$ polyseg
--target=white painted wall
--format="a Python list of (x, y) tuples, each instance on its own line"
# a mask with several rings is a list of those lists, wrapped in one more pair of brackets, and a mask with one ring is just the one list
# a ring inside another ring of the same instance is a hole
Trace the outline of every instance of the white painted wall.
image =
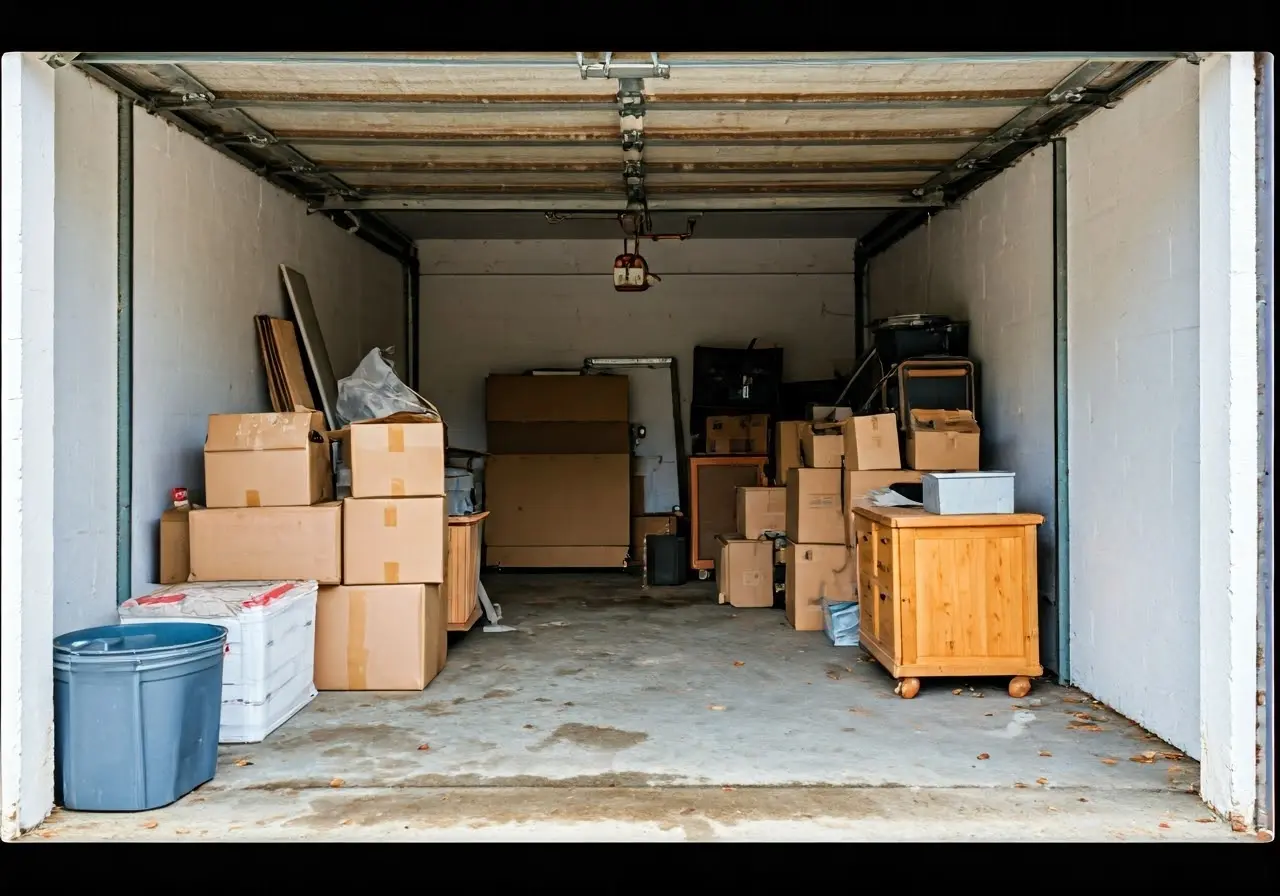
[(537, 366), (579, 366), (587, 356), (676, 356), (687, 436), (694, 345), (745, 346), (753, 338), (782, 345), (787, 380), (830, 378), (833, 361), (853, 356), (852, 241), (842, 240), (701, 240), (688, 241), (642, 244), (641, 251), (661, 283), (640, 294), (615, 293), (611, 273), (613, 258), (622, 250), (620, 240), (469, 241), (426, 241), (419, 244), (421, 271), (421, 387), (449, 421), (452, 444), (479, 449), (485, 447), (484, 379), (491, 372), (519, 372)]
[(158, 519), (174, 486), (203, 487), (202, 447), (209, 413), (267, 411), (270, 407), (253, 315), (289, 316), (278, 267), (283, 263), (301, 272), (307, 279), (335, 373), (344, 377), (372, 347), (397, 347), (397, 358), (404, 359), (404, 272), (399, 263), (318, 215), (307, 216), (304, 204), (165, 122), (139, 110), (135, 112), (135, 152), (133, 592), (145, 591), (156, 578)]
[(1200, 758), (1200, 619), (1199, 280), (1198, 69), (1179, 62), (1133, 93), (1115, 109), (1093, 115), (1068, 136), (1069, 368), (1071, 499), (1071, 663), (1073, 680), (1081, 687), (1196, 758)]
[(56, 391), (54, 513), (55, 538), (54, 627), (57, 633), (116, 622), (116, 472), (117, 188), (117, 95), (69, 66), (55, 72), (56, 105), (55, 282), (54, 374)]
[(979, 363), (979, 421), (982, 427), (982, 466), (1016, 472), (1015, 500), (1018, 511), (1041, 513), (1047, 519), (1039, 533), (1042, 656), (1057, 642), (1055, 536), (1055, 439), (1053, 311), (1052, 148), (1044, 147), (1024, 158), (1014, 168), (984, 185), (953, 211), (944, 212), (869, 263), (869, 294), (873, 318), (902, 313), (939, 313), (970, 322), (970, 355)]
[(3, 529), (0, 545), (0, 683), (0, 835), (7, 841), (42, 821), (53, 805), (53, 683), (51, 669), (54, 591), (54, 319), (55, 91), (53, 71), (31, 54), (9, 52), (0, 60), (0, 178), (4, 195), (0, 211), (0, 337), (0, 439), (0, 523)]

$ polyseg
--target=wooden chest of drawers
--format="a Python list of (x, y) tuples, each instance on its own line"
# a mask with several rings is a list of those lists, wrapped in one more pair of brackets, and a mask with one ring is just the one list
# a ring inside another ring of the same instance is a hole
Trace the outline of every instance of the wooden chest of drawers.
[(1044, 517), (1036, 514), (936, 515), (919, 508), (875, 507), (862, 500), (853, 504), (852, 535), (857, 551), (861, 643), (897, 680), (897, 693), (908, 699), (918, 693), (921, 677), (958, 676), (1010, 676), (1009, 694), (1018, 698), (1030, 691), (1030, 678), (1044, 674), (1039, 659), (1036, 532)]

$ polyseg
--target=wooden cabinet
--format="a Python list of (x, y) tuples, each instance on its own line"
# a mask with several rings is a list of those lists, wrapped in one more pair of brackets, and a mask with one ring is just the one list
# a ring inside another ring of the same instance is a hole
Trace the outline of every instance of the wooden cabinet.
[(1010, 676), (1009, 694), (1020, 698), (1030, 690), (1030, 678), (1044, 674), (1039, 659), (1036, 532), (1044, 517), (1036, 514), (936, 515), (917, 507), (875, 507), (865, 502), (854, 502), (852, 529), (857, 551), (861, 644), (898, 680), (898, 694), (909, 699), (918, 692), (921, 677), (956, 676)]

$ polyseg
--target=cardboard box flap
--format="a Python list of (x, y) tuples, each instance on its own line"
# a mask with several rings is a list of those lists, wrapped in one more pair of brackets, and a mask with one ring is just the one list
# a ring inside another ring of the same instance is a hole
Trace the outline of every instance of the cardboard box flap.
[(437, 414), (402, 411), (384, 417), (351, 422), (351, 426), (367, 424), (438, 424), (443, 422)]
[(305, 449), (310, 442), (324, 442), (326, 438), (323, 413), (316, 411), (240, 414), (216, 414), (209, 417), (207, 437), (204, 449), (207, 452)]
[(980, 429), (972, 412), (967, 410), (951, 410), (913, 409), (911, 413), (911, 425), (914, 430), (921, 431), (965, 433), (980, 433)]

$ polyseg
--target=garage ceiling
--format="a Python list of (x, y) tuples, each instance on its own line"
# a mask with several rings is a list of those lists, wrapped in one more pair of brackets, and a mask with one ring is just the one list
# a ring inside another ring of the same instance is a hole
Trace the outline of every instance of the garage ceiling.
[[(1026, 53), (1017, 54), (797, 53), (479, 53), (221, 54), (56, 53), (50, 61), (70, 63), (329, 214), (376, 217), (410, 238), (518, 234), (509, 238), (620, 235), (612, 217), (637, 201), (666, 218), (702, 211), (703, 235), (791, 235), (793, 231), (873, 238), (878, 227), (887, 237), (953, 202), (1084, 116), (1115, 101), (1168, 63), (1191, 53)], [(789, 212), (771, 224), (751, 211)]]

